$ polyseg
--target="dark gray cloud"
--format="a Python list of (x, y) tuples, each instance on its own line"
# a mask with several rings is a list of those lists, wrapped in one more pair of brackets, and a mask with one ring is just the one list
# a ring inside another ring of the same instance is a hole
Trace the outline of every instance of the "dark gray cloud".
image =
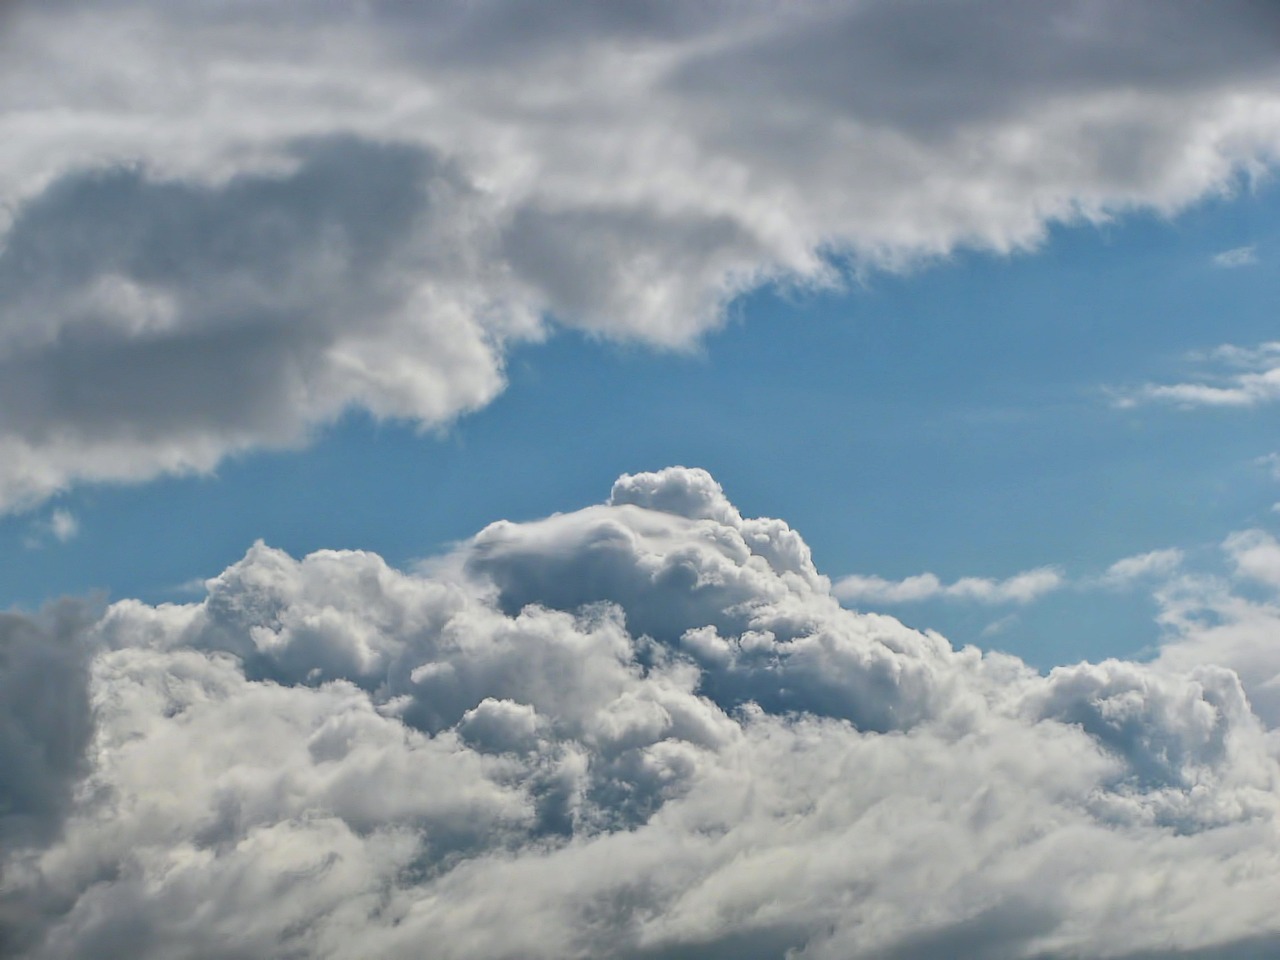
[(1274, 163), (1280, 143), (1274, 4), (1058, 2), (1046, 7), (999, 3), (624, 4), (552, 3), (210, 3), (113, 0), (15, 5), (0, 37), (0, 204), (6, 213), (0, 274), (0, 510), (28, 505), (77, 480), (132, 479), (213, 466), (231, 450), (297, 442), (350, 406), (432, 427), (487, 402), (500, 390), (506, 346), (562, 325), (679, 349), (722, 322), (728, 301), (763, 283), (838, 284), (841, 266), (903, 268), (967, 245), (1002, 251), (1034, 247), (1053, 221), (1099, 219), (1140, 206), (1170, 212)]
[(423, 148), (332, 138), (290, 146), (291, 170), (238, 175), (217, 186), (156, 178), (137, 168), (80, 172), (60, 179), (17, 211), (0, 256), (0, 444), (46, 460), (43, 474), (15, 455), (0, 472), (0, 497), (22, 504), (79, 475), (146, 476), (160, 468), (210, 468), (223, 451), (253, 444), (297, 444), (312, 426), (355, 404), (386, 414), (440, 421), (487, 401), (501, 385), (500, 334), (465, 316), (435, 316), (419, 290), (430, 275), (446, 278), (458, 266), (449, 222), (470, 190), (459, 174)]
[(94, 728), (89, 695), (91, 648), (85, 635), (94, 618), (84, 604), (67, 602), (51, 606), (36, 618), (11, 612), (0, 614), (0, 851), (0, 952), (3, 956), (18, 956), (32, 945), (32, 938), (49, 914), (65, 906), (39, 884), (23, 885), (20, 861), (55, 842), (65, 817), (71, 809), (75, 787), (92, 766), (86, 754)]
[(93, 728), (88, 696), (90, 650), (83, 635), (93, 619), (81, 605), (71, 602), (52, 607), (36, 618), (14, 613), (0, 614), (0, 842), (9, 847), (48, 841), (67, 809), (75, 781), (85, 768), (84, 752)]
[[(59, 765), (32, 789), (60, 798), (61, 828), (3, 856), (9, 938), (28, 957), (418, 957), (426, 941), (436, 957), (777, 957), (1020, 958), (1257, 956), (1274, 943), (1280, 855), (1275, 839), (1280, 779), (1270, 728), (1250, 708), (1247, 692), (1260, 677), (1212, 666), (1212, 651), (1186, 667), (1110, 661), (1037, 674), (1012, 657), (952, 647), (940, 637), (839, 607), (797, 533), (778, 520), (743, 518), (706, 473), (679, 468), (620, 478), (608, 504), (527, 524), (495, 524), (416, 575), (394, 570), (370, 553), (323, 551), (299, 560), (260, 544), (209, 583), (205, 600), (181, 606), (118, 602), (90, 630), (91, 667), (44, 672), (46, 687), (89, 698), (96, 724), (58, 742)], [(9, 727), (43, 730), (55, 695), (12, 700)], [(543, 568), (568, 576), (595, 566), (604, 572), (573, 590)], [(45, 660), (65, 648), (40, 638)]]

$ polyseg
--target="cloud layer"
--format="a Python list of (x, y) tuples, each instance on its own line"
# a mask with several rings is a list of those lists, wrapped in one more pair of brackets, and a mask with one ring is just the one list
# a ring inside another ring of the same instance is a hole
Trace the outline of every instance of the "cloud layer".
[[(1184, 603), (1182, 641), (1153, 665), (1111, 661), (1036, 673), (1014, 658), (953, 646), (887, 618), (841, 609), (799, 535), (780, 520), (744, 519), (705, 472), (678, 468), (620, 478), (606, 504), (528, 524), (496, 523), (416, 573), (398, 572), (370, 553), (323, 551), (298, 560), (260, 544), (209, 583), (205, 600), (181, 606), (118, 602), (96, 621), (7, 619), (0, 637), (0, 828), (4, 834), (0, 903), (8, 953), (34, 958), (419, 957), (426, 943), (435, 957), (819, 958), (1264, 956), (1279, 947), (1280, 835), (1274, 712), (1255, 714), (1249, 700), (1272, 675), (1241, 658), (1248, 637), (1205, 634)], [(1234, 544), (1243, 566), (1265, 579), (1275, 541)], [(1228, 649), (1239, 672), (1214, 664)]]
[(896, 268), (967, 245), (1007, 251), (1036, 244), (1051, 222), (1101, 218), (1139, 206), (1168, 212), (1274, 163), (1280, 141), (1274, 4), (1236, 0), (1221, 4), (1061, 2), (1049, 13), (978, 0), (941, 9), (909, 3), (684, 5), (466, 2), (333, 4), (110, 0), (5, 4), (0, 42), (0, 206), (8, 212), (0, 259), (0, 509), (28, 505), (79, 479), (142, 479), (162, 472), (209, 469), (232, 450), (298, 443), (348, 407), (434, 426), (487, 402), (502, 388), (504, 358), (513, 343), (546, 334), (546, 317), (597, 334), (680, 348), (721, 322), (727, 301), (762, 282), (831, 283), (842, 265)]

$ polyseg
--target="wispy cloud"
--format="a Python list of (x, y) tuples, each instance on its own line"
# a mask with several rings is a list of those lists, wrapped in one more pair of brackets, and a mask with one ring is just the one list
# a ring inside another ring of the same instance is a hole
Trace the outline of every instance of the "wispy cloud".
[(1236, 268), (1254, 265), (1257, 261), (1256, 245), (1247, 245), (1220, 252), (1212, 258), (1214, 265), (1223, 268)]
[(66, 543), (79, 535), (80, 525), (78, 518), (69, 510), (61, 507), (55, 509), (46, 517), (33, 521), (24, 542), (28, 548), (37, 549), (44, 546), (51, 539), (61, 543)]
[(893, 604), (919, 602), (936, 599), (970, 601), (985, 604), (1024, 604), (1029, 603), (1063, 586), (1066, 581), (1062, 572), (1055, 567), (1047, 566), (1022, 572), (1005, 579), (966, 576), (947, 584), (933, 573), (928, 572), (898, 580), (890, 580), (877, 576), (849, 575), (833, 584), (833, 593), (842, 600)]
[(64, 543), (74, 538), (79, 532), (80, 527), (78, 519), (69, 511), (63, 508), (53, 510), (49, 520), (49, 529), (55, 539)]
[(1130, 408), (1143, 403), (1168, 403), (1184, 408), (1207, 407), (1251, 407), (1280, 400), (1280, 342), (1270, 341), (1249, 348), (1226, 344), (1207, 352), (1188, 355), (1188, 360), (1200, 364), (1202, 368), (1196, 377), (1181, 382), (1166, 384), (1147, 383), (1132, 389), (1110, 391), (1117, 407)]
[(1184, 557), (1183, 551), (1175, 548), (1167, 548), (1126, 557), (1113, 563), (1095, 582), (1099, 585), (1111, 587), (1127, 587), (1140, 580), (1166, 577), (1175, 572), (1182, 564)]
[[(1180, 569), (1185, 557), (1182, 549), (1165, 548), (1125, 557), (1112, 563), (1103, 573), (1070, 578), (1057, 566), (1044, 566), (1018, 573), (1003, 579), (967, 576), (948, 583), (930, 572), (895, 580), (872, 575), (849, 575), (834, 582), (832, 591), (840, 600), (893, 605), (942, 600), (997, 605), (1009, 604), (1024, 605), (1038, 600), (1050, 593), (1068, 587), (1079, 590), (1106, 589), (1124, 589), (1170, 577)], [(1015, 620), (1011, 614), (994, 622), (983, 631), (984, 635), (991, 635), (1004, 629)]]

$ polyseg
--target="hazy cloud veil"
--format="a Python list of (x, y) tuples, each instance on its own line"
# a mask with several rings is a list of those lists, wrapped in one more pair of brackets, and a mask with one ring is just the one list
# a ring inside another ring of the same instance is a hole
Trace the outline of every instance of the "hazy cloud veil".
[[(1213, 636), (1175, 665), (1111, 661), (1036, 673), (1014, 658), (951, 645), (886, 617), (841, 609), (799, 535), (780, 520), (743, 519), (705, 471), (678, 468), (620, 478), (608, 503), (529, 524), (495, 523), (416, 574), (394, 571), (374, 554), (324, 551), (298, 560), (261, 544), (210, 582), (203, 602), (155, 607), (125, 600), (42, 647), (43, 681), (74, 706), (62, 719), (20, 697), (0, 713), (6, 803), (3, 904), (7, 948), (29, 957), (520, 957), (956, 957), (1123, 957), (1266, 956), (1280, 946), (1276, 715), (1261, 721), (1246, 695), (1272, 675), (1212, 666)], [(2, 640), (7, 690), (30, 681), (31, 631), (56, 629), (10, 618)], [(21, 816), (38, 803), (44, 823)]]

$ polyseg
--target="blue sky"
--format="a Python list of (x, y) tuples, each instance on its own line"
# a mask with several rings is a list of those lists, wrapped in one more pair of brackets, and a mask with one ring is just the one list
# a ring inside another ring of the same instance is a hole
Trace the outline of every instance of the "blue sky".
[(17, 960), (419, 960), (427, 943), (433, 960), (1017, 960), (1210, 960), (1280, 956), (1280, 333), (1280, 7), (1272, 0), (813, 0), (421, 0), (22, 0), (0, 4), (0, 956)]
[[(196, 582), (234, 561), (258, 538), (298, 555), (328, 546), (372, 550), (401, 565), (442, 550), (496, 518), (525, 520), (598, 502), (618, 474), (681, 464), (710, 469), (748, 515), (783, 516), (807, 538), (822, 569), (835, 579), (850, 572), (899, 579), (929, 570), (948, 582), (967, 575), (1003, 579), (1030, 568), (1055, 565), (1077, 580), (1095, 576), (1123, 557), (1176, 546), (1209, 570), (1220, 564), (1215, 546), (1233, 529), (1271, 525), (1280, 488), (1262, 459), (1276, 447), (1269, 409), (1117, 408), (1109, 391), (1180, 379), (1195, 367), (1188, 355), (1224, 344), (1254, 345), (1272, 336), (1280, 278), (1271, 261), (1280, 249), (1280, 193), (1269, 183), (1244, 182), (1173, 217), (1123, 215), (1106, 224), (1058, 227), (1036, 250), (1005, 255), (966, 251), (898, 273), (872, 272), (831, 289), (771, 286), (736, 299), (723, 327), (682, 353), (615, 344), (570, 332), (517, 350), (508, 359), (509, 387), (489, 406), (432, 431), (352, 413), (302, 449), (235, 456), (207, 475), (160, 480), (144, 486), (90, 485), (3, 521), (4, 602), (33, 607), (65, 593), (184, 600)], [(1158, 639), (1150, 598), (1143, 586), (1121, 591), (1067, 589), (1027, 605), (940, 601), (866, 605), (942, 631), (955, 640), (1006, 649), (1042, 666), (1137, 653)], [(76, 517), (78, 532), (64, 543), (43, 530), (56, 509)], [(1215, 255), (1250, 248), (1255, 262), (1225, 268)]]

